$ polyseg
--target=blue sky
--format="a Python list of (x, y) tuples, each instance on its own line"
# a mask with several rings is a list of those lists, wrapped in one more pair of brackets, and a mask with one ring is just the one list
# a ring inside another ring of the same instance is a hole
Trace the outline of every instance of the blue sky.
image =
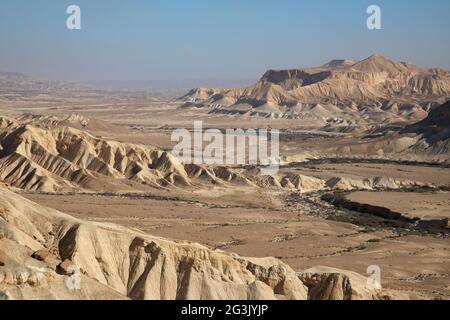
[[(394, 59), (409, 61), (425, 67), (436, 66), (450, 68), (450, 0), (415, 1), (411, 0), (317, 0), (313, 1), (287, 0), (177, 0), (2, 0), (0, 4), (0, 70), (20, 72), (49, 78), (76, 81), (124, 81), (210, 79), (222, 79), (237, 80), (258, 78), (266, 69), (316, 66), (335, 58), (363, 59), (376, 51)], [(82, 31), (68, 31), (65, 25), (67, 5), (78, 4), (82, 11)], [(382, 31), (369, 31), (366, 27), (366, 7), (371, 4), (378, 4), (382, 10)]]

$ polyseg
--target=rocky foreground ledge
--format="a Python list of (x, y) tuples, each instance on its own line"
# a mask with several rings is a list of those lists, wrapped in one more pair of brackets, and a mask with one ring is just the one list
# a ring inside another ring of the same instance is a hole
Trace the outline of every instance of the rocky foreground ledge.
[[(107, 223), (95, 223), (79, 220), (58, 211), (38, 205), (0, 186), (0, 299), (250, 299), (254, 300), (263, 299), (388, 299), (403, 298), (398, 293), (366, 288), (366, 278), (352, 272), (322, 267), (318, 267), (298, 273), (280, 260), (273, 258), (248, 258), (217, 250), (212, 250), (199, 244), (173, 241), (148, 235), (138, 231)], [(74, 270), (79, 270), (79, 287), (71, 287), (69, 279), (74, 276)]]

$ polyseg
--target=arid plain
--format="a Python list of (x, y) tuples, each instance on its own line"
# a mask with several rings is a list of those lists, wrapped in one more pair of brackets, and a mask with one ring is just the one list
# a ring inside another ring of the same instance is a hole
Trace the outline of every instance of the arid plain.
[[(344, 97), (338, 92), (350, 92), (349, 88), (337, 89), (333, 101), (313, 91), (314, 81), (333, 87), (350, 71), (359, 76), (363, 74), (380, 78), (389, 74), (387, 83), (394, 82), (392, 74), (409, 73), (417, 82), (413, 86), (423, 85), (428, 74), (408, 65), (390, 61), (376, 54), (363, 62), (333, 61), (316, 70), (306, 70), (307, 74), (268, 72), (256, 87), (240, 93), (197, 88), (187, 95), (121, 92), (46, 94), (1, 93), (0, 100), (2, 137), (1, 180), (12, 190), (35, 203), (58, 210), (85, 221), (108, 224), (113, 223), (158, 237), (204, 244), (210, 249), (234, 253), (247, 257), (276, 257), (301, 274), (304, 270), (326, 266), (367, 276), (367, 268), (373, 265), (380, 266), (382, 287), (390, 293), (383, 298), (450, 299), (450, 209), (449, 104), (444, 104), (449, 92), (448, 71), (432, 71), (443, 81), (415, 96), (403, 95), (399, 101), (390, 102), (377, 96), (369, 86)], [(280, 130), (280, 152), (282, 164), (278, 172), (271, 176), (262, 176), (257, 167), (196, 166), (182, 165), (168, 155), (177, 142), (171, 141), (172, 131), (182, 128), (192, 130), (194, 121), (203, 121), (203, 128), (275, 128)], [(119, 154), (114, 148), (126, 150), (118, 165), (108, 154)], [(144, 154), (149, 155), (148, 168), (137, 167), (135, 156), (145, 163)], [(311, 90), (297, 93), (311, 101), (300, 101), (294, 90)], [(432, 97), (419, 102), (425, 91)], [(346, 101), (353, 98), (356, 104), (349, 107)], [(304, 81), (295, 87), (294, 80)], [(260, 102), (262, 91), (266, 103)]]

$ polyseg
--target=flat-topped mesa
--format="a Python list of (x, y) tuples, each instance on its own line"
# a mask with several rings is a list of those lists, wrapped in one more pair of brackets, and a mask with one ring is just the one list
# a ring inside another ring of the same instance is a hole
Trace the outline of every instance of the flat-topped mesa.
[(346, 59), (335, 59), (321, 66), (323, 68), (343, 68), (351, 66), (355, 64), (356, 62), (357, 61)]
[(221, 93), (225, 90), (217, 88), (208, 88), (198, 87), (200, 88), (195, 88), (190, 90), (186, 95), (180, 98), (181, 100), (184, 97), (203, 99), (208, 98), (208, 97), (216, 94)]
[(304, 70), (296, 69), (292, 69), (288, 70), (268, 70), (263, 76), (260, 81), (265, 82), (271, 83), (279, 85), (283, 87), (287, 90), (290, 90), (296, 87), (300, 87), (310, 85), (322, 81), (328, 77), (331, 73), (328, 71), (313, 73), (315, 72), (308, 72)]

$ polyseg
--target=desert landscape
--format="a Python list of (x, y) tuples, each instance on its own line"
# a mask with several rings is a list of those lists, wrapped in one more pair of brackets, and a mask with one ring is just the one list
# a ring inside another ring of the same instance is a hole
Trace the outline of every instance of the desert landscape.
[[(0, 299), (291, 299), (295, 300), (450, 299), (450, 71), (438, 68), (426, 69), (375, 54), (361, 61), (333, 60), (316, 68), (266, 71), (254, 86), (233, 89), (197, 88), (185, 93), (152, 93), (140, 91), (102, 90), (88, 86), (40, 79), (16, 73), (0, 73)], [(280, 168), (275, 174), (264, 174), (260, 165), (214, 165), (184, 163), (171, 152), (176, 143), (170, 138), (173, 130), (185, 128), (192, 132), (194, 121), (202, 121), (204, 129), (255, 128), (279, 129), (280, 135)], [(82, 286), (76, 291), (65, 286), (67, 277), (73, 276), (73, 267), (78, 268)], [(377, 266), (381, 272), (380, 286), (368, 287), (368, 269)]]

